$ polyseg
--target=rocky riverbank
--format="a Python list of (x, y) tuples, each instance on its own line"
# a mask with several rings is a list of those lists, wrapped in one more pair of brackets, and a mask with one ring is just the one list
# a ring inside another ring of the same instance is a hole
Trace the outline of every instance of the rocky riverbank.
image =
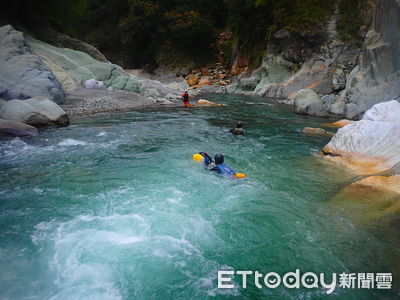
[[(253, 95), (260, 97), (280, 99), (290, 104), (294, 104), (304, 97), (298, 95), (300, 90), (308, 89), (313, 90), (315, 94), (304, 109), (296, 112), (317, 116), (339, 115), (349, 119), (359, 120), (363, 113), (377, 103), (400, 98), (400, 38), (397, 34), (400, 30), (400, 3), (395, 0), (378, 0), (375, 5), (370, 6), (365, 12), (364, 21), (364, 40), (361, 46), (356, 43), (343, 42), (339, 37), (337, 27), (337, 14), (333, 15), (326, 28), (319, 33), (305, 32), (299, 34), (281, 30), (274, 33), (268, 42), (268, 46), (261, 65), (251, 73), (246, 65), (237, 65), (241, 62), (237, 58), (231, 68), (231, 83), (224, 88), (212, 88), (213, 91)], [(193, 74), (188, 78), (188, 82), (197, 77)], [(243, 71), (237, 75), (237, 70)]]
[(149, 106), (174, 104), (180, 97), (182, 90), (188, 87), (171, 82), (169, 85), (125, 72), (122, 68), (107, 61), (99, 51), (91, 46), (65, 36), (61, 36), (63, 41), (60, 45), (82, 50), (86, 52), (65, 48), (56, 47), (35, 39), (16, 30), (11, 25), (0, 27), (0, 96), (1, 100), (0, 115), (1, 122), (0, 132), (7, 135), (36, 135), (37, 131), (25, 126), (43, 126), (48, 125), (65, 126), (69, 124), (69, 118), (87, 114), (137, 109), (143, 107)]
[(371, 203), (371, 210), (367, 212), (374, 219), (390, 214), (398, 212), (400, 207), (400, 103), (396, 100), (375, 104), (371, 109), (367, 110), (361, 120), (346, 125), (338, 130), (332, 139), (322, 150), (323, 154), (326, 159), (342, 166), (357, 176), (356, 180), (341, 191), (334, 197), (334, 201), (355, 201), (355, 203)]

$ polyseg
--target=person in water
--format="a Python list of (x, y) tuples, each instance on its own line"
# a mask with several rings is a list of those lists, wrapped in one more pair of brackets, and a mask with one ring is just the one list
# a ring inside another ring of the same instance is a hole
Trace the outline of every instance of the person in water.
[(182, 99), (184, 107), (189, 107), (189, 103), (190, 99), (188, 92), (189, 91), (185, 91), (183, 95), (182, 94)]
[(243, 124), (241, 122), (237, 122), (236, 127), (230, 130), (231, 133), (235, 135), (243, 135), (244, 133)]
[(212, 158), (205, 152), (199, 152), (200, 155), (203, 156), (203, 162), (206, 167), (208, 167), (212, 164), (214, 163)]
[(215, 166), (209, 170), (214, 171), (216, 171), (218, 174), (230, 176), (228, 175), (236, 175), (236, 174), (232, 169), (232, 168), (225, 164), (224, 163), (224, 156), (220, 153), (216, 154), (214, 160)]

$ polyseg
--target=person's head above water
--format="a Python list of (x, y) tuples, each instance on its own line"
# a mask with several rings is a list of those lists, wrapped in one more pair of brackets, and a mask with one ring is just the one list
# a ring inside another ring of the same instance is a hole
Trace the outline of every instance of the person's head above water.
[(214, 158), (216, 164), (219, 165), (217, 164), (222, 164), (224, 161), (224, 157), (221, 153), (217, 153), (215, 156), (215, 160)]
[(238, 121), (240, 122), (238, 122), (237, 121), (236, 128), (242, 128), (243, 126), (242, 122)]

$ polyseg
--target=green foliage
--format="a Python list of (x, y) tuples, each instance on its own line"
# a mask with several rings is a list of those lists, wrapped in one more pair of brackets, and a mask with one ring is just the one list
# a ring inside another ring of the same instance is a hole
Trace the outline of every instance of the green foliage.
[(70, 35), (77, 35), (79, 31), (79, 22), (84, 14), (87, 13), (88, 4), (90, 0), (52, 0), (54, 1), (46, 0), (41, 0), (36, 3), (39, 13), (44, 14), (56, 29), (61, 30), (66, 33)]
[(339, 16), (337, 24), (337, 28), (340, 38), (345, 41), (353, 41), (357, 39), (360, 28), (363, 21), (361, 15), (361, 8), (365, 0), (354, 0), (350, 1), (346, 0), (339, 0), (338, 3), (339, 12)]
[(247, 53), (253, 63), (258, 63), (271, 33), (275, 32), (282, 29), (292, 32), (311, 31), (317, 31), (323, 29), (326, 22), (333, 12), (333, 4), (331, 0), (227, 0), (229, 23), (231, 29), (233, 33), (233, 39), (238, 40), (238, 47), (240, 51)]
[[(154, 69), (160, 64), (183, 64), (187, 63), (204, 64), (216, 58), (218, 50), (223, 52), (224, 62), (230, 63), (234, 50), (250, 58), (250, 63), (255, 65), (260, 62), (271, 34), (282, 29), (293, 32), (321, 31), (334, 11), (336, 3), (339, 9), (338, 32), (343, 40), (351, 40), (356, 38), (361, 24), (360, 10), (364, 3), (370, 0), (189, 0), (44, 0), (38, 0), (31, 3), (40, 15), (45, 17), (57, 30), (86, 41), (96, 46), (111, 60), (128, 68), (142, 68)], [(222, 41), (218, 39), (218, 33), (224, 31), (231, 32), (230, 38)], [(22, 6), (26, 0), (14, 0)]]
[(291, 31), (302, 31), (300, 30), (317, 31), (324, 27), (327, 20), (332, 15), (333, 9), (332, 1), (326, 0), (293, 0), (291, 1), (278, 1), (274, 6), (275, 24), (279, 27)]

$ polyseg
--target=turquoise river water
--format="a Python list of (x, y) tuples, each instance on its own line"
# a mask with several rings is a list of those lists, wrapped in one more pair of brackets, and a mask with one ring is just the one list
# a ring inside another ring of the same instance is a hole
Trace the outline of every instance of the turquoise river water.
[[(228, 107), (183, 109), (179, 107), (109, 114), (75, 119), (69, 127), (42, 130), (39, 139), (10, 139), (0, 141), (0, 299), (228, 299), (234, 297), (240, 299), (314, 299), (323, 298), (362, 299), (395, 298), (399, 296), (399, 286), (396, 280), (400, 263), (399, 237), (393, 230), (374, 224), (363, 226), (355, 224), (340, 207), (331, 204), (330, 199), (353, 179), (340, 168), (320, 158), (318, 153), (329, 139), (304, 135), (301, 131), (304, 126), (318, 127), (327, 120), (294, 115), (291, 107), (265, 100), (241, 96), (207, 95), (207, 99), (227, 103)], [(217, 289), (217, 270), (249, 270), (264, 273), (275, 272), (281, 275), (297, 269), (304, 272), (326, 273), (328, 283), (333, 273), (393, 272), (394, 276), (392, 290), (338, 288), (329, 296), (324, 287), (289, 289), (282, 285), (277, 288), (257, 288), (251, 275), (247, 288), (242, 288), (240, 275), (234, 277), (235, 288)], [(200, 151), (224, 153), (226, 162), (235, 170), (249, 175), (246, 179), (223, 178), (205, 170), (192, 160), (192, 154)], [(238, 119), (245, 123), (246, 135), (234, 137), (226, 132)]]

